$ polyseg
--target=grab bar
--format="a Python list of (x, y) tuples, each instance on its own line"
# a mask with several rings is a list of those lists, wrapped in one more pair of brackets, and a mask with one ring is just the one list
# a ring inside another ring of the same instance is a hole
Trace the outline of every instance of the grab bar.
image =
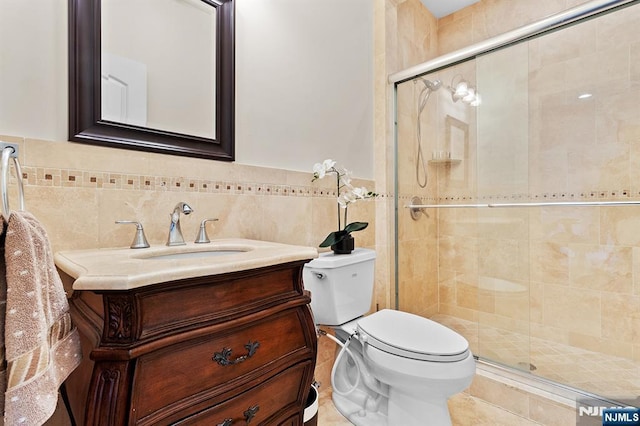
[(8, 185), (7, 185), (9, 174), (9, 158), (13, 159), (18, 185), (20, 210), (25, 210), (24, 196), (24, 192), (21, 168), (18, 159), (18, 145), (4, 142), (0, 142), (0, 148), (2, 151), (1, 163), (2, 171), (0, 182), (0, 189), (2, 196), (2, 217), (5, 222), (8, 222), (11, 212), (9, 205), (8, 192)]
[(621, 206), (640, 205), (640, 201), (634, 201), (629, 200), (625, 201), (586, 201), (564, 202), (534, 202), (512, 203), (499, 203), (477, 204), (415, 204), (405, 205), (404, 207), (409, 209), (418, 210), (426, 208), (505, 208), (528, 207), (566, 206)]

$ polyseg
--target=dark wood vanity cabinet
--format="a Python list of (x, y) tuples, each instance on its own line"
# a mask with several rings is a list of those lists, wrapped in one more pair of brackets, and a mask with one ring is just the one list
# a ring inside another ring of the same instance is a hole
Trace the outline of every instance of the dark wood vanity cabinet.
[[(250, 270), (167, 282), (128, 290), (108, 291), (75, 291), (70, 301), (72, 317), (82, 336), (84, 361), (66, 382), (67, 390), (76, 422), (85, 425), (247, 425), (302, 425), (304, 405), (313, 378), (317, 349), (317, 339), (309, 305), (310, 297), (302, 288), (302, 269), (304, 260)], [(62, 272), (63, 280), (74, 280)]]

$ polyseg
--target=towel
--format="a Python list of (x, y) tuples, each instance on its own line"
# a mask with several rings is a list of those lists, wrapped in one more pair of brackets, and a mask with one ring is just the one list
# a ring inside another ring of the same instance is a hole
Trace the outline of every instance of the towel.
[(0, 339), (4, 338), (3, 348), (0, 344), (0, 356), (6, 355), (6, 371), (0, 371), (0, 391), (4, 386), (4, 425), (42, 425), (54, 413), (58, 399), (58, 389), (71, 372), (78, 366), (82, 357), (79, 335), (71, 320), (68, 303), (61, 280), (55, 268), (52, 252), (46, 232), (42, 226), (29, 212), (11, 212), (8, 222), (4, 227), (4, 267), (7, 273), (1, 276), (7, 280), (0, 290), (0, 326), (4, 319), (4, 333), (0, 334)]

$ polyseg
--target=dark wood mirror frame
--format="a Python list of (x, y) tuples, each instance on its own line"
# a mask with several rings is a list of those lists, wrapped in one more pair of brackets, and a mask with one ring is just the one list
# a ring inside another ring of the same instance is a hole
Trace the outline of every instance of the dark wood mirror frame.
[(235, 39), (235, 22), (234, 12), (235, 4), (233, 0), (201, 0), (217, 9), (216, 90), (216, 139), (211, 139), (102, 120), (101, 115), (101, 0), (69, 0), (69, 139), (72, 141), (113, 147), (220, 160), (233, 161), (235, 153), (234, 145)]

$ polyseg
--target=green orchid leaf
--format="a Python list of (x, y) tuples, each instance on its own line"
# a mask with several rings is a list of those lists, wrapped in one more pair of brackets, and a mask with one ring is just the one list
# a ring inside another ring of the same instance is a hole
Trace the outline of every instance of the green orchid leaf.
[(329, 234), (325, 239), (319, 246), (320, 247), (329, 247), (344, 239), (344, 238), (349, 234), (342, 231), (337, 231)]
[(352, 222), (345, 227), (344, 230), (347, 234), (353, 232), (365, 229), (368, 225), (368, 223), (366, 222)]
[(330, 247), (346, 238), (352, 232), (358, 231), (364, 229), (368, 226), (368, 222), (354, 222), (347, 225), (343, 230), (339, 231), (335, 231), (329, 234), (325, 239), (319, 246), (323, 248), (326, 247)]

